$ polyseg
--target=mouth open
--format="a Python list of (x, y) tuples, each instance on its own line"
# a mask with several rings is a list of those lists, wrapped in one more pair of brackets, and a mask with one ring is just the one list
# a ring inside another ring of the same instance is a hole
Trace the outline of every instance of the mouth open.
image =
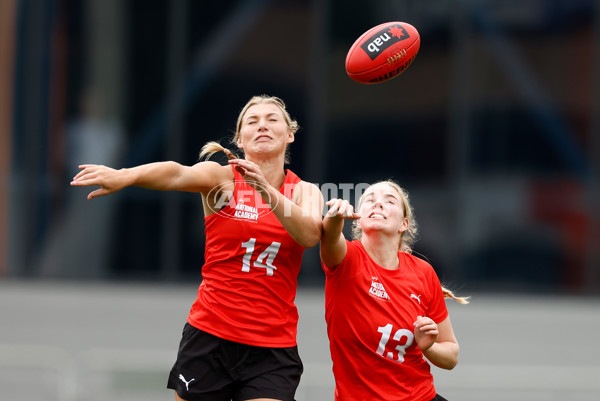
[(369, 215), (369, 219), (388, 219), (385, 216), (379, 213), (375, 212), (374, 212)]

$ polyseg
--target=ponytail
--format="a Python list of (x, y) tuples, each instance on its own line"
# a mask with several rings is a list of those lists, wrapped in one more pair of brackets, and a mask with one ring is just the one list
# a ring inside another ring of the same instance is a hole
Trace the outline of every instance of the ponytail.
[(212, 142), (208, 142), (203, 146), (199, 155), (199, 160), (206, 156), (206, 161), (215, 153), (221, 151), (225, 153), (229, 159), (234, 159), (238, 157), (232, 153), (229, 149), (225, 148), (219, 143), (215, 141), (210, 141)]
[(470, 299), (470, 297), (456, 297), (452, 291), (444, 287), (442, 287), (442, 291), (444, 296), (444, 298), (451, 298), (462, 304), (468, 304)]

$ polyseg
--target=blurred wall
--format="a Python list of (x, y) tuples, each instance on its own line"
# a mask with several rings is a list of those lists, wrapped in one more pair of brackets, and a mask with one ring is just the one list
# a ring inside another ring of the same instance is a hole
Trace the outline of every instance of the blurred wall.
[[(86, 201), (87, 190), (67, 185), (81, 163), (103, 163), (118, 168), (161, 160), (195, 164), (201, 145), (210, 140), (228, 141), (240, 109), (253, 94), (267, 93), (282, 97), (302, 127), (292, 148), (291, 168), (309, 182), (355, 185), (393, 177), (411, 192), (421, 233), (415, 250), (430, 261), (450, 287), (530, 291), (599, 292), (600, 284), (599, 130), (600, 12), (598, 3), (591, 0), (517, 1), (254, 1), (89, 1), (42, 0), (2, 3), (3, 11), (15, 3), (13, 36), (9, 24), (2, 24), (2, 47), (16, 50), (2, 53), (2, 83), (10, 86), (11, 99), (2, 99), (13, 113), (2, 117), (2, 200), (0, 206), (7, 238), (2, 241), (7, 266), (0, 273), (12, 277), (199, 281), (203, 255), (203, 220), (199, 195), (162, 193), (130, 188), (109, 197)], [(372, 26), (392, 20), (407, 21), (421, 33), (421, 49), (413, 65), (399, 77), (380, 85), (361, 85), (350, 80), (343, 69), (346, 53), (356, 38)], [(321, 285), (323, 278), (314, 248), (306, 254), (300, 283)]]
[(0, 195), (0, 274), (5, 274), (7, 259), (9, 200), (10, 174), (12, 138), (12, 99), (13, 87), (12, 82), (14, 71), (15, 23), (16, 9), (16, 2), (8, 0), (0, 4), (0, 119), (0, 186), (1, 190)]

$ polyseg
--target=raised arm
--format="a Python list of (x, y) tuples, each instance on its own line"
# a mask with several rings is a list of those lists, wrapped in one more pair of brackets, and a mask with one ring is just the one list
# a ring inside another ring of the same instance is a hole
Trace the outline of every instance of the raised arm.
[(323, 205), (323, 197), (317, 186), (303, 181), (296, 185), (293, 192), (293, 199), (291, 200), (270, 184), (257, 164), (251, 161), (243, 159), (228, 160), (242, 175), (248, 184), (254, 188), (260, 195), (265, 203), (269, 204), (272, 211), (286, 230), (298, 244), (306, 248), (311, 248), (318, 244), (321, 236), (321, 220)]
[(88, 199), (111, 194), (129, 186), (135, 186), (155, 190), (167, 191), (172, 190), (206, 193), (216, 186), (234, 177), (229, 166), (222, 166), (214, 162), (203, 162), (190, 166), (184, 166), (175, 162), (168, 161), (146, 164), (131, 168), (115, 169), (101, 165), (86, 164), (79, 166), (81, 171), (74, 177), (71, 183), (72, 186), (101, 186), (88, 194)]
[(267, 198), (272, 200), (272, 211), (290, 235), (298, 243), (306, 248), (311, 248), (318, 244), (321, 237), (321, 220), (323, 205), (323, 198), (321, 193), (316, 185), (301, 181), (294, 190), (294, 200), (285, 197), (282, 193), (271, 186), (264, 188), (263, 193), (263, 200), (265, 191), (268, 193)]
[(347, 251), (347, 247), (345, 238), (343, 232), (344, 221), (347, 219), (357, 219), (361, 217), (354, 213), (353, 207), (348, 201), (340, 199), (331, 199), (326, 204), (329, 208), (328, 212), (323, 220), (322, 232), (320, 250), (321, 259), (324, 265), (331, 269), (335, 268), (342, 262), (346, 255)]

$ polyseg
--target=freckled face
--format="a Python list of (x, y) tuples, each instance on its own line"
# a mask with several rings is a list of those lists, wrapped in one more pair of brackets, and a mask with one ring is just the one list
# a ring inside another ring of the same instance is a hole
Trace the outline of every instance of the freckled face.
[(237, 144), (239, 148), (242, 148), (247, 155), (255, 153), (257, 154), (284, 153), (287, 145), (294, 141), (294, 135), (289, 128), (284, 117), (282, 112), (278, 106), (268, 103), (254, 105), (247, 109), (246, 113), (243, 117)]

